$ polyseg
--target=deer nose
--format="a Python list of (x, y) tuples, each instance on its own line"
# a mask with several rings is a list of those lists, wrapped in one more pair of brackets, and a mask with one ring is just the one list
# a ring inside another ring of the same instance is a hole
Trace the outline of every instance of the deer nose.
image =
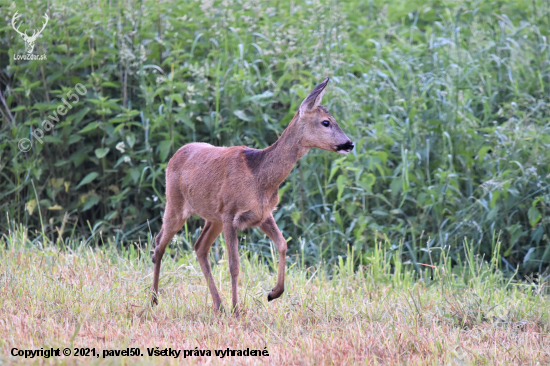
[(342, 144), (336, 146), (336, 151), (339, 152), (350, 152), (354, 147), (354, 143), (350, 140), (349, 139), (346, 143)]

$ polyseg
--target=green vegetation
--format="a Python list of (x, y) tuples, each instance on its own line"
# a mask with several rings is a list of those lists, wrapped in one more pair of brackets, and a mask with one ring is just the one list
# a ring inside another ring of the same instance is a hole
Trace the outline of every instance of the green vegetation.
[[(5, 104), (1, 104), (0, 153), (0, 211), (8, 214), (1, 221), (3, 234), (20, 224), (31, 229), (29, 236), (36, 244), (78, 234), (88, 244), (112, 240), (117, 247), (157, 234), (164, 203), (164, 169), (171, 155), (183, 144), (194, 141), (264, 148), (276, 140), (311, 87), (328, 75), (332, 80), (324, 102), (358, 147), (346, 157), (315, 150), (303, 158), (281, 189), (281, 203), (275, 217), (289, 243), (289, 253), (306, 266), (324, 261), (334, 264), (353, 249), (356, 267), (370, 262), (380, 241), (388, 253), (401, 253), (420, 273), (421, 265), (440, 260), (441, 253), (460, 266), (466, 238), (473, 252), (491, 259), (497, 241), (502, 265), (511, 273), (519, 266), (519, 274), (544, 273), (550, 262), (549, 120), (550, 70), (550, 0), (454, 1), (244, 1), (151, 1), (37, 1), (29, 8), (21, 1), (0, 0), (4, 25), (0, 28), (0, 85)], [(79, 82), (86, 86), (87, 92), (59, 122), (27, 153), (20, 152), (16, 143), (42, 124)], [(46, 10), (51, 20), (36, 43), (34, 54), (47, 54), (47, 61), (15, 61), (14, 54), (24, 53), (24, 42), (9, 23), (16, 10), (23, 14), (21, 30), (40, 27)], [(270, 242), (256, 230), (245, 231), (248, 251), (270, 258)], [(177, 247), (189, 250), (199, 234), (201, 220), (190, 219)]]
[[(238, 318), (213, 314), (211, 297), (193, 252), (178, 252), (173, 260), (165, 260), (161, 277), (159, 307), (149, 308), (152, 269), (149, 254), (153, 241), (144, 242), (140, 247), (118, 248), (109, 240), (100, 248), (92, 248), (83, 241), (66, 239), (66, 247), (47, 242), (40, 248), (30, 241), (26, 231), (20, 228), (0, 238), (0, 363), (23, 363), (23, 358), (11, 356), (11, 348), (28, 349), (77, 347), (95, 348), (99, 354), (106, 349), (140, 348), (144, 357), (54, 357), (44, 362), (51, 364), (179, 364), (183, 358), (147, 357), (146, 348), (155, 347), (185, 350), (254, 349), (268, 349), (269, 357), (188, 357), (184, 362), (194, 364), (346, 365), (361, 364), (452, 365), (533, 365), (550, 363), (550, 308), (544, 295), (545, 285), (535, 281), (528, 284), (506, 279), (499, 269), (498, 242), (494, 247), (493, 261), (486, 263), (473, 254), (473, 246), (466, 244), (465, 261), (451, 268), (451, 260), (445, 253), (434, 265), (422, 266), (422, 277), (411, 267), (400, 262), (400, 256), (379, 246), (373, 248), (368, 266), (354, 267), (353, 255), (341, 259), (329, 267), (320, 264), (310, 267), (295, 262), (287, 271), (285, 295), (268, 304), (266, 296), (276, 281), (276, 253), (268, 259), (268, 266), (255, 254), (243, 249), (240, 294), (242, 315)], [(212, 270), (225, 306), (230, 305), (231, 289), (227, 258), (222, 248), (219, 260)]]

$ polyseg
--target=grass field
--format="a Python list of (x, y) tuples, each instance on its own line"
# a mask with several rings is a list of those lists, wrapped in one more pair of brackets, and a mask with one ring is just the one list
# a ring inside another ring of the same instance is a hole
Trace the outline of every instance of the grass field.
[[(384, 250), (381, 243), (367, 263), (354, 272), (350, 260), (341, 260), (334, 267), (318, 266), (303, 268), (297, 260), (287, 271), (287, 287), (283, 297), (271, 303), (267, 302), (266, 295), (276, 281), (273, 262), (261, 263), (255, 255), (243, 250), (240, 296), (244, 312), (240, 318), (213, 314), (211, 299), (194, 254), (175, 252), (163, 262), (160, 286), (160, 305), (152, 309), (148, 307), (152, 268), (149, 254), (150, 244), (144, 243), (142, 249), (118, 250), (107, 242), (100, 250), (70, 242), (66, 245), (47, 243), (43, 248), (29, 244), (25, 230), (10, 233), (0, 240), (0, 363), (23, 362), (23, 358), (11, 356), (11, 349), (72, 348), (95, 348), (100, 358), (71, 356), (25, 361), (37, 363), (98, 364), (120, 364), (149, 363), (174, 364), (183, 360), (183, 352), (178, 358), (147, 356), (147, 348), (211, 351), (211, 356), (187, 356), (184, 361), (195, 364), (344, 365), (353, 364), (527, 365), (550, 364), (550, 306), (543, 284), (516, 283), (503, 277), (495, 260), (487, 264), (467, 250), (463, 264), (452, 269), (443, 254), (441, 263), (423, 265), (423, 279), (416, 278), (412, 269)], [(230, 297), (229, 272), (223, 251), (213, 270), (226, 306)], [(263, 351), (265, 346), (269, 357), (215, 356), (215, 350), (242, 350), (247, 348)], [(139, 347), (144, 357), (103, 357), (103, 350), (125, 349), (129, 347)]]

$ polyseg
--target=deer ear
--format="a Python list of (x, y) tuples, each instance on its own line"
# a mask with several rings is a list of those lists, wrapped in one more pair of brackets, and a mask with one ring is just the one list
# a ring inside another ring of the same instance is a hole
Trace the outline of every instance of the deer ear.
[(323, 82), (316, 86), (312, 92), (305, 98), (300, 107), (299, 112), (301, 117), (305, 113), (314, 109), (321, 103), (322, 97), (329, 80), (328, 76)]

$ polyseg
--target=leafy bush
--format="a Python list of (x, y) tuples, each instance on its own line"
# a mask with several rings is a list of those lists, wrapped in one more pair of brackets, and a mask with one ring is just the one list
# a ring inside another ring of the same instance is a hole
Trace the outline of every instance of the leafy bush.
[[(275, 217), (286, 237), (291, 237), (290, 252), (309, 262), (332, 261), (353, 246), (367, 262), (377, 241), (383, 240), (391, 251), (402, 244), (404, 254), (414, 263), (428, 263), (438, 253), (432, 249), (451, 246), (450, 255), (458, 261), (465, 237), (473, 243), (477, 253), (491, 255), (496, 236), (500, 236), (502, 260), (510, 270), (519, 265), (523, 272), (543, 272), (550, 262), (549, 128), (550, 52), (547, 39), (550, 22), (549, 1), (349, 1), (170, 1), (130, 1), (90, 3), (83, 12), (81, 2), (39, 2), (32, 9), (1, 0), (2, 12), (0, 75), (3, 120), (0, 135), (1, 210), (8, 212), (2, 226), (13, 220), (52, 238), (76, 232), (97, 239), (109, 234), (118, 244), (158, 232), (164, 205), (164, 170), (171, 155), (182, 145), (196, 140), (218, 145), (246, 145), (262, 149), (275, 141), (311, 88), (326, 76), (333, 77), (324, 102), (358, 147), (346, 158), (315, 150), (302, 159), (281, 188), (281, 203)], [(25, 50), (23, 40), (10, 26), (11, 17), (18, 9), (24, 16), (20, 31), (41, 26), (43, 12), (48, 12), (50, 22), (36, 43), (35, 54), (47, 54), (47, 61), (13, 60)], [(31, 136), (80, 82), (88, 91), (44, 136), (42, 145)], [(247, 231), (250, 250), (269, 254), (269, 241), (255, 230)], [(201, 222), (197, 216), (188, 222), (184, 241), (196, 240)], [(33, 149), (25, 153), (18, 149), (19, 139), (33, 139)]]

